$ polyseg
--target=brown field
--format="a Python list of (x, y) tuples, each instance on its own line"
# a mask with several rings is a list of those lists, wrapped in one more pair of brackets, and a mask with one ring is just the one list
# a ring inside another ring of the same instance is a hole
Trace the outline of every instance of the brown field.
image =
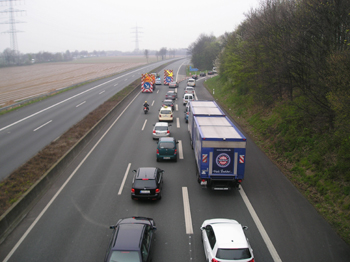
[[(70, 62), (33, 64), (34, 65), (16, 67), (0, 68), (0, 107), (10, 105), (19, 101), (58, 90), (67, 87), (72, 86), (85, 81), (115, 74), (134, 67), (142, 65), (147, 63), (146, 58), (139, 56), (123, 56), (119, 57), (112, 57), (90, 58), (75, 60)], [(156, 57), (150, 57), (148, 62), (152, 62), (156, 61)]]

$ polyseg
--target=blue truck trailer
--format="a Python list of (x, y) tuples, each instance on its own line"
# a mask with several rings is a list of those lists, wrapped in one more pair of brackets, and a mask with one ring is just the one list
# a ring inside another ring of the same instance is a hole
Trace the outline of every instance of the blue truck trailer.
[(209, 116), (214, 117), (225, 116), (225, 114), (215, 101), (207, 100), (197, 100), (193, 101), (190, 101), (188, 110), (189, 115), (188, 116), (188, 130), (190, 135), (190, 139), (192, 147), (193, 149), (193, 145), (192, 142), (194, 138), (193, 127), (194, 129), (194, 116)]
[(194, 150), (197, 169), (196, 175), (198, 181), (203, 188), (210, 188), (214, 190), (229, 190), (233, 188), (238, 188), (244, 178), (246, 147), (246, 138), (230, 120), (227, 116), (215, 116), (193, 115), (193, 129), (192, 127), (193, 138), (192, 145)]

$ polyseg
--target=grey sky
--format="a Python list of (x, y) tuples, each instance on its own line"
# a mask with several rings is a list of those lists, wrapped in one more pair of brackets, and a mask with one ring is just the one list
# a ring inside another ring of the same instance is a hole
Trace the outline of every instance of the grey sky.
[[(139, 49), (158, 50), (163, 47), (171, 48), (186, 48), (197, 39), (199, 35), (203, 33), (219, 36), (226, 32), (232, 32), (245, 18), (244, 13), (248, 13), (250, 9), (258, 7), (259, 0), (194, 0), (190, 1), (182, 0), (165, 1), (153, 0), (142, 1), (128, 0), (55, 0), (20, 0), (14, 2), (14, 9), (26, 11), (15, 15), (15, 20), (25, 22), (15, 24), (17, 31), (24, 31), (17, 34), (18, 50), (23, 53), (46, 51), (51, 52), (61, 52), (79, 50), (91, 51), (96, 50), (110, 50), (131, 51), (135, 49), (135, 26), (139, 27)], [(1, 33), (0, 38), (0, 53), (6, 48), (10, 47), (10, 34)], [(4, 0), (0, 0), (0, 11), (8, 9), (10, 4)], [(8, 21), (8, 14), (0, 14), (0, 23)], [(10, 27), (6, 24), (0, 24), (0, 32), (8, 31)]]

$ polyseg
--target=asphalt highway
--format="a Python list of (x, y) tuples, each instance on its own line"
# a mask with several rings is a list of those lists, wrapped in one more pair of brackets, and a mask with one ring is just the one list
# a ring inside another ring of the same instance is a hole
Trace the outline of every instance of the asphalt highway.
[[(103, 261), (112, 232), (109, 226), (115, 224), (120, 218), (132, 216), (142, 216), (151, 217), (155, 220), (157, 227), (153, 261), (187, 261), (192, 262), (205, 261), (204, 253), (200, 237), (200, 226), (205, 219), (214, 218), (232, 218), (249, 227), (246, 233), (254, 250), (255, 260), (264, 262), (275, 261), (296, 262), (308, 261), (350, 261), (350, 249), (326, 222), (280, 171), (253, 142), (247, 135), (246, 171), (241, 190), (223, 191), (214, 191), (202, 189), (197, 182), (195, 176), (195, 162), (184, 117), (184, 107), (181, 99), (186, 82), (182, 81), (177, 91), (179, 97), (176, 101), (175, 119), (171, 127), (171, 133), (179, 142), (180, 159), (176, 162), (156, 162), (156, 142), (152, 138), (152, 128), (157, 119), (159, 108), (169, 87), (163, 85), (157, 87), (156, 92), (151, 94), (140, 93), (124, 107), (119, 109), (119, 114), (99, 132), (70, 165), (22, 222), (0, 246), (0, 260), (8, 261)], [(162, 199), (158, 201), (133, 201), (130, 196), (132, 176), (132, 170), (149, 166), (157, 166), (165, 170)], [(197, 98), (203, 100), (213, 99), (202, 85), (205, 78), (198, 80), (195, 90)], [(186, 61), (181, 60), (166, 68), (183, 75)], [(146, 99), (151, 106), (148, 114), (143, 114), (142, 105)]]
[(142, 73), (150, 72), (153, 69), (169, 61), (166, 60), (126, 71), (115, 76), (89, 83), (63, 93), (24, 107), (0, 116), (0, 181), (6, 177), (14, 170), (27, 161), (48, 144), (56, 139), (71, 127), (85, 117), (88, 113), (92, 111), (115, 94), (138, 78), (140, 78)]

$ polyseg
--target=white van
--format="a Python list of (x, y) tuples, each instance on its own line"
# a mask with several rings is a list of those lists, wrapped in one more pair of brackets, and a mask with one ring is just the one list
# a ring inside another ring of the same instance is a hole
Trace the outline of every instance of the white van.
[(193, 94), (184, 94), (183, 99), (183, 105), (185, 105), (189, 102), (187, 101), (193, 101), (194, 99), (194, 98)]

